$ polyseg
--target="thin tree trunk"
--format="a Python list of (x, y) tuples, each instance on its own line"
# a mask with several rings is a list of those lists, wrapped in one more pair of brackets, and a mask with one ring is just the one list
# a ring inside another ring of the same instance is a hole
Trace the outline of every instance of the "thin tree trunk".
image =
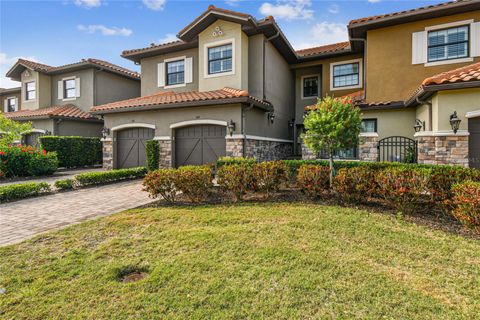
[(330, 169), (329, 180), (330, 189), (332, 189), (333, 185), (333, 168), (334, 170), (333, 163), (333, 153), (330, 149), (329, 151), (329, 165)]

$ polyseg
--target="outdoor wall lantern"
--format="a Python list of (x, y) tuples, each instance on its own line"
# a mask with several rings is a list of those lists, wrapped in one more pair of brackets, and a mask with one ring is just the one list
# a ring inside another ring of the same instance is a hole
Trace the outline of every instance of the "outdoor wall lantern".
[(235, 131), (236, 125), (234, 121), (232, 120), (230, 120), (227, 125), (228, 133), (229, 133), (231, 137), (232, 136), (234, 131)]
[(450, 114), (450, 124), (453, 131), (456, 134), (459, 128), (461, 121), (462, 120), (458, 118), (456, 110), (451, 116)]
[(105, 140), (107, 137), (110, 133), (110, 129), (105, 127), (103, 127), (101, 132), (102, 134), (102, 136)]
[(294, 119), (292, 119), (288, 121), (288, 126), (291, 128), (295, 127), (294, 126), (294, 121), (295, 123)]
[(274, 123), (275, 115), (273, 111), (269, 112), (268, 112), (267, 116), (269, 121), (273, 124)]
[(414, 127), (415, 132), (420, 132), (422, 129), (425, 130), (425, 121), (422, 121), (418, 119), (416, 119)]

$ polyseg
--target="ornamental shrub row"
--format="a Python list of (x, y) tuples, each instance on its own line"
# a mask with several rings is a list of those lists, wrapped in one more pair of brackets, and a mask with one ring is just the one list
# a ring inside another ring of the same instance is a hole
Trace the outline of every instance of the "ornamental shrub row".
[(452, 189), (453, 195), (453, 202), (455, 206), (453, 211), (453, 215), (461, 222), (466, 226), (471, 228), (480, 234), (480, 183), (478, 182), (467, 181), (462, 183), (454, 185)]
[(11, 177), (36, 176), (49, 175), (53, 174), (58, 168), (58, 162), (56, 153), (37, 149), (31, 146), (0, 146), (0, 177), (10, 178)]
[(38, 183), (31, 182), (29, 183), (25, 183), (13, 184), (4, 186), (0, 186), (0, 202), (5, 202), (39, 195), (43, 193), (47, 193), (51, 191), (49, 184), (44, 182)]
[(100, 138), (94, 137), (62, 136), (44, 136), (40, 138), (41, 145), (47, 152), (56, 152), (58, 157), (60, 167), (65, 167), (70, 168), (77, 167), (90, 166), (102, 163), (102, 145)]
[(216, 162), (216, 167), (219, 168), (225, 165), (231, 165), (235, 164), (242, 165), (248, 165), (250, 166), (256, 163), (257, 161), (255, 158), (251, 157), (220, 157)]
[(149, 140), (147, 141), (146, 142), (146, 153), (147, 171), (151, 171), (155, 170), (159, 168), (159, 157), (160, 147), (158, 141), (154, 140)]
[(104, 184), (118, 181), (125, 180), (140, 178), (144, 177), (148, 170), (144, 167), (136, 167), (138, 168), (133, 168), (113, 170), (108, 171), (96, 172), (91, 172), (79, 174), (75, 176), (75, 182), (80, 186), (88, 186)]

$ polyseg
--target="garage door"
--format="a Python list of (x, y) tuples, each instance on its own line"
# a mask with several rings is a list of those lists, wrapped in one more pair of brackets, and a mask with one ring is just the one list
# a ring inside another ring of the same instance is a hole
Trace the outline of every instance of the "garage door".
[(146, 150), (145, 145), (147, 140), (153, 139), (155, 130), (147, 128), (132, 128), (117, 132), (117, 142), (116, 144), (117, 148), (116, 152), (117, 160), (117, 168), (128, 168), (142, 166), (146, 166)]
[(40, 142), (39, 138), (44, 134), (37, 132), (34, 132), (24, 135), (24, 144), (29, 146), (38, 147), (40, 146)]
[(470, 134), (469, 139), (469, 157), (470, 167), (476, 168), (480, 168), (480, 118), (470, 118), (468, 125)]
[(226, 142), (225, 138), (226, 132), (226, 127), (215, 125), (196, 125), (198, 126), (193, 126), (175, 129), (175, 158), (176, 166), (193, 165), (197, 165), (213, 163), (220, 157), (225, 156), (226, 152)]

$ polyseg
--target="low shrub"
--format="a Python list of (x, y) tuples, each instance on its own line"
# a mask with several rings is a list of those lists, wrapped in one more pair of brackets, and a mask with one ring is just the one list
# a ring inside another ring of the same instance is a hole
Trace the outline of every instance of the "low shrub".
[(56, 189), (61, 190), (70, 190), (74, 189), (75, 185), (75, 180), (73, 179), (61, 179), (63, 180), (59, 180), (55, 181), (54, 185)]
[(0, 202), (4, 202), (40, 195), (40, 194), (50, 192), (50, 185), (44, 182), (40, 183), (30, 182), (32, 183), (27, 183), (13, 184), (4, 186), (0, 186)]
[(58, 164), (56, 153), (38, 149), (31, 146), (0, 146), (0, 170), (6, 178), (14, 177), (52, 175), (57, 170)]
[(252, 186), (252, 166), (245, 164), (233, 164), (229, 165), (222, 165), (217, 171), (217, 183), (223, 190), (228, 192), (234, 195), (236, 201), (240, 200)]
[(428, 202), (428, 187), (429, 177), (431, 174), (431, 170), (422, 168), (410, 169), (402, 167), (390, 168), (382, 170), (376, 173), (376, 182), (378, 185), (378, 193), (387, 203), (387, 204), (403, 214), (409, 214), (413, 213), (423, 206)]
[(133, 168), (113, 170), (108, 171), (96, 172), (91, 172), (79, 174), (75, 176), (75, 180), (77, 181), (80, 186), (84, 186), (97, 185), (109, 183), (117, 181), (132, 179), (140, 178), (144, 177), (148, 170), (144, 167), (136, 167), (138, 168)]
[(329, 179), (330, 171), (329, 167), (324, 166), (312, 165), (307, 164), (299, 167), (297, 175), (297, 185), (301, 188), (302, 192), (309, 196), (313, 198), (319, 197), (323, 195), (329, 191)]
[(335, 177), (333, 188), (342, 199), (348, 202), (359, 203), (363, 203), (378, 192), (378, 190), (375, 178), (377, 171), (365, 166), (359, 166), (361, 167), (344, 168), (340, 169)]
[(480, 234), (480, 182), (467, 181), (462, 183), (454, 185), (452, 189), (453, 195), (453, 203), (455, 207), (452, 212), (453, 216), (465, 225)]
[(205, 201), (210, 193), (213, 186), (212, 179), (212, 172), (210, 166), (184, 166), (176, 170), (177, 178), (175, 182), (176, 188), (186, 195), (191, 201), (196, 203), (200, 202)]
[(58, 157), (60, 167), (78, 167), (89, 166), (102, 163), (102, 145), (100, 138), (94, 137), (64, 136), (44, 136), (40, 138), (41, 145), (47, 152), (56, 152)]
[(147, 169), (149, 172), (155, 170), (159, 168), (159, 157), (160, 147), (158, 141), (154, 140), (149, 140), (147, 141), (146, 142), (146, 147)]
[(148, 192), (151, 198), (156, 198), (160, 196), (164, 199), (169, 203), (174, 203), (175, 201), (178, 190), (176, 186), (177, 182), (177, 170), (169, 168), (170, 169), (158, 169), (147, 174), (144, 179), (143, 182), (144, 189), (143, 190)]
[(235, 164), (242, 165), (248, 165), (250, 166), (256, 163), (258, 163), (257, 162), (256, 158), (250, 157), (222, 157), (218, 159), (216, 163), (216, 167), (219, 168), (225, 165), (231, 165)]
[(255, 190), (265, 193), (267, 198), (270, 197), (272, 192), (278, 192), (279, 188), (288, 181), (289, 175), (289, 169), (283, 162), (279, 161), (273, 161), (269, 162), (265, 162), (257, 163), (253, 164), (252, 169), (252, 182)]

